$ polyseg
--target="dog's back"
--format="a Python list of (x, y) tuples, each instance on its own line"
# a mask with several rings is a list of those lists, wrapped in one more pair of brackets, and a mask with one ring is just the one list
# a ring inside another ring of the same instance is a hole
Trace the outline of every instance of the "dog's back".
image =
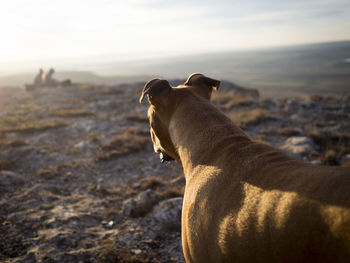
[[(198, 140), (196, 146), (194, 140), (186, 145), (193, 156), (191, 175), (186, 183), (183, 218), (183, 234), (185, 254), (195, 262), (349, 262), (350, 258), (350, 169), (312, 165), (296, 160), (269, 146), (252, 141), (221, 113), (202, 101), (194, 108), (194, 99), (190, 108), (184, 111), (192, 111), (187, 121), (192, 124), (197, 136), (204, 138), (203, 143)], [(196, 118), (196, 112), (207, 112), (199, 117), (207, 121), (202, 124)], [(182, 136), (195, 137), (182, 132)], [(195, 147), (200, 154), (195, 155)]]
[[(260, 149), (256, 154), (261, 157), (245, 159), (244, 151), (240, 153), (240, 157), (233, 157), (228, 154), (214, 165), (199, 166), (194, 169), (194, 173), (185, 194), (185, 203), (194, 205), (186, 206), (184, 214), (190, 215), (184, 220), (187, 224), (186, 228), (192, 233), (187, 241), (194, 247), (193, 251), (199, 252), (198, 258), (202, 258), (201, 262), (230, 262), (234, 260), (238, 262), (350, 262), (350, 174), (348, 169), (344, 169), (316, 166), (302, 163), (268, 147), (254, 143), (245, 150)], [(206, 247), (200, 244), (212, 244)], [(269, 158), (276, 161), (270, 163)], [(262, 152), (266, 149), (266, 155)]]
[[(255, 150), (255, 159), (247, 160), (245, 164), (247, 168), (238, 185), (234, 186), (231, 197), (233, 201), (241, 203), (238, 209), (231, 209), (231, 213), (221, 218), (220, 229), (229, 228), (225, 235), (220, 237), (224, 249), (232, 256), (249, 261), (282, 262), (347, 262), (350, 258), (350, 171), (344, 169), (316, 166), (303, 163), (290, 158), (281, 153), (263, 145), (253, 144), (250, 149)], [(234, 170), (233, 166), (231, 170), (223, 167), (223, 171)]]

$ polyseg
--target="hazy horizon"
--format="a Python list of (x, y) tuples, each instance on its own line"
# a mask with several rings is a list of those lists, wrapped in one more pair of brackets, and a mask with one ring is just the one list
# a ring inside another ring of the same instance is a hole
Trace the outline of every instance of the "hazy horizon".
[[(55, 59), (48, 58), (39, 60), (24, 60), (16, 62), (8, 63), (0, 61), (0, 77), (8, 76), (20, 74), (31, 74), (36, 73), (39, 68), (46, 70), (52, 67), (56, 68), (60, 71), (73, 71), (90, 72), (102, 76), (114, 76), (118, 75), (118, 71), (113, 69), (110, 65), (120, 65), (124, 63), (129, 64), (136, 63), (135, 66), (139, 63), (148, 63), (165, 61), (165, 59), (179, 59), (189, 57), (198, 57), (202, 56), (226, 54), (230, 53), (239, 55), (266, 52), (275, 52), (280, 50), (297, 49), (301, 48), (302, 49), (319, 45), (337, 45), (343, 43), (350, 43), (350, 40), (344, 40), (340, 41), (323, 42), (289, 45), (285, 45), (265, 47), (240, 49), (222, 50), (215, 50), (210, 52), (190, 53), (183, 53), (176, 55), (159, 54), (155, 56), (145, 54), (142, 56), (133, 56), (129, 57), (125, 55), (120, 56), (119, 54), (104, 54), (92, 56), (76, 57), (70, 57)], [(128, 73), (123, 72), (122, 76), (132, 76), (146, 74), (142, 72)]]

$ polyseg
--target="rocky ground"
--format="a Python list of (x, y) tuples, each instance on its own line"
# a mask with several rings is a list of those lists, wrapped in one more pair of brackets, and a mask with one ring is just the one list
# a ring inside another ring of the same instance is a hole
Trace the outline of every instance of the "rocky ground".
[[(181, 167), (175, 163), (161, 164), (151, 145), (146, 117), (147, 103), (139, 104), (138, 100), (144, 83), (136, 83), (116, 86), (78, 85), (66, 88), (45, 88), (32, 92), (14, 88), (0, 90), (0, 262), (183, 262), (180, 232), (180, 219), (184, 181)], [(277, 147), (300, 159), (318, 164), (349, 166), (350, 152), (350, 99), (316, 96), (306, 98), (270, 99), (259, 99), (258, 91), (239, 88), (231, 83), (224, 82), (219, 92), (213, 94), (213, 102), (254, 139)]]

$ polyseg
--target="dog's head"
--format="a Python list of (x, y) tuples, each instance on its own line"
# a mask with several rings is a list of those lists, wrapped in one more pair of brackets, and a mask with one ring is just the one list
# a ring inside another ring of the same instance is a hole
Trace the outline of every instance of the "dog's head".
[(216, 90), (218, 89), (220, 85), (220, 81), (207, 77), (200, 73), (192, 73), (185, 82), (184, 85), (192, 88), (190, 89), (198, 95), (208, 100), (210, 100), (213, 89)]
[(172, 87), (167, 80), (156, 78), (151, 80), (145, 84), (140, 99), (140, 104), (146, 95), (147, 95), (150, 105), (148, 112), (150, 127), (151, 138), (153, 143), (154, 151), (159, 154), (162, 162), (176, 160), (180, 162), (180, 158), (169, 134), (169, 124), (172, 114), (179, 102), (180, 104), (182, 99), (178, 96), (180, 88), (182, 94), (185, 92), (190, 92), (205, 99), (209, 100), (213, 89), (217, 89), (220, 85), (220, 81), (209, 78), (199, 73), (191, 74), (184, 84), (177, 87)]

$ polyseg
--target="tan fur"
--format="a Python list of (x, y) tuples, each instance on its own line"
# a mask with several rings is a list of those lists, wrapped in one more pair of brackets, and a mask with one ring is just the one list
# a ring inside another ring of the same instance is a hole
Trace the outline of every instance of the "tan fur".
[(337, 168), (311, 165), (291, 158), (269, 146), (254, 142), (248, 136), (220, 111), (214, 107), (200, 91), (208, 87), (194, 84), (190, 87), (184, 86), (172, 88), (170, 92), (158, 93), (150, 99), (151, 105), (148, 112), (155, 151), (163, 151), (183, 165), (186, 184), (182, 215), (182, 242), (184, 255), (187, 262), (350, 262), (350, 170), (346, 168)]

